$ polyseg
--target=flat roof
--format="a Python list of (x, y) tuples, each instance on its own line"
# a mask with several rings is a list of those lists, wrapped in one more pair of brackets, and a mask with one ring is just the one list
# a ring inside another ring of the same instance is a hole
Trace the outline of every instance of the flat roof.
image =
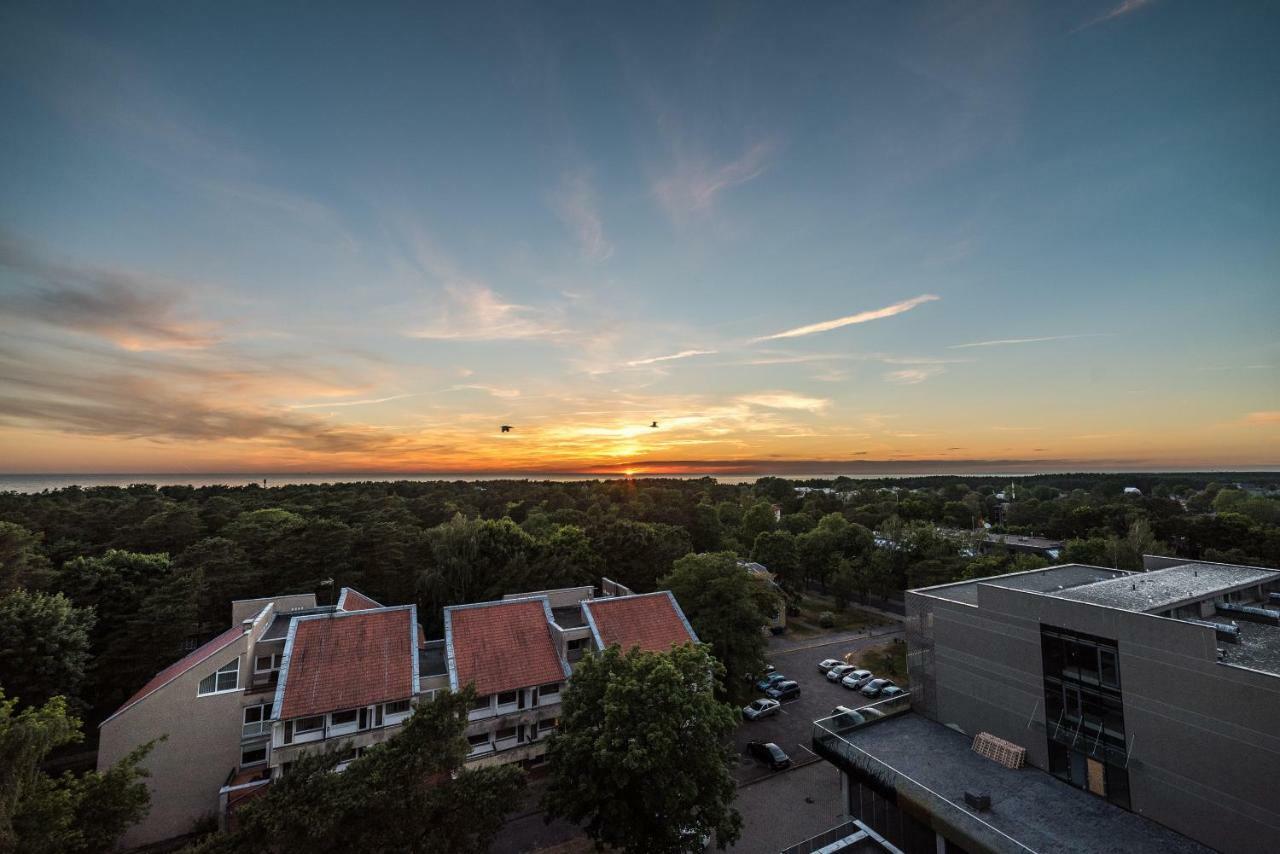
[(1100, 582), (1050, 594), (1063, 599), (1139, 612), (1152, 612), (1207, 598), (1241, 588), (1280, 579), (1280, 571), (1253, 567), (1203, 563), (1187, 563), (1179, 565)]
[[(1022, 851), (1019, 844), (1036, 852), (1067, 852), (1122, 851), (1137, 854), (1208, 854), (1209, 849), (1145, 817), (1123, 809), (1030, 766), (1013, 771), (971, 751), (972, 738), (912, 712), (892, 716), (830, 736), (815, 727), (815, 737), (834, 742), (838, 753), (904, 794), (947, 813), (944, 817), (994, 843), (997, 850)], [(965, 791), (989, 794), (992, 807), (978, 813), (964, 802)]]
[(579, 603), (571, 606), (557, 607), (552, 607), (554, 622), (563, 629), (585, 627), (587, 623)]
[(984, 535), (984, 541), (991, 543), (1004, 543), (1008, 545), (1049, 550), (1063, 548), (1064, 543), (1059, 540), (1030, 536), (994, 533), (987, 531)]
[(1067, 564), (1040, 569), (983, 578), (917, 589), (912, 592), (963, 604), (978, 605), (978, 584), (987, 584), (1012, 589), (1044, 593), (1054, 593), (1101, 581), (1120, 578), (1132, 574), (1120, 570), (1079, 564)]
[(272, 622), (259, 639), (259, 642), (275, 640), (282, 640), (286, 638), (291, 621), (296, 617), (335, 612), (335, 606), (319, 606), (315, 608), (283, 612), (278, 612), (273, 615)]
[(1212, 619), (1216, 622), (1235, 622), (1240, 631), (1239, 643), (1219, 642), (1218, 647), (1224, 651), (1222, 663), (1236, 665), (1280, 676), (1280, 627), (1238, 619), (1238, 615), (1220, 613)]

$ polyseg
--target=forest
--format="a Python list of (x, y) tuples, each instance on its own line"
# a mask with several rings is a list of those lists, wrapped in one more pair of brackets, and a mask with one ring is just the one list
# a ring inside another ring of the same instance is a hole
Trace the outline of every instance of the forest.
[(416, 603), (428, 634), (438, 634), (441, 606), (560, 586), (598, 583), (602, 574), (640, 591), (650, 591), (688, 553), (727, 552), (768, 565), (788, 599), (818, 589), (842, 607), (855, 601), (900, 599), (902, 589), (1041, 566), (1042, 558), (1002, 552), (976, 553), (973, 528), (1066, 540), (1063, 560), (1140, 569), (1143, 552), (1280, 567), (1280, 474), (1050, 475), (1016, 478), (943, 477), (867, 480), (793, 480), (765, 477), (747, 485), (709, 479), (635, 479), (596, 481), (373, 482), (294, 486), (70, 488), (36, 494), (0, 493), (0, 687), (23, 709), (61, 695), (83, 720), (90, 745), (99, 723), (153, 674), (228, 625), (231, 600), (313, 590), (322, 602), (332, 602), (342, 586), (354, 587), (387, 604)]

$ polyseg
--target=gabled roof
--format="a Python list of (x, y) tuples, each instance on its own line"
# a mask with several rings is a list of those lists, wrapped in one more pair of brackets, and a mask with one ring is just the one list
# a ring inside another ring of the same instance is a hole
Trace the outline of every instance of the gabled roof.
[(379, 703), (412, 698), (418, 691), (418, 669), (416, 605), (301, 616), (293, 621), (286, 642), (272, 716), (280, 720), (351, 709)]
[(666, 652), (674, 645), (699, 641), (670, 590), (655, 593), (590, 600), (582, 603), (598, 647), (602, 649), (614, 644), (620, 645), (624, 651), (636, 646), (646, 652)]
[(549, 599), (544, 595), (528, 598), (448, 607), (444, 609), (446, 649), (450, 682), (453, 691), (472, 683), (480, 696), (566, 680), (570, 672), (569, 666), (560, 656), (551, 629), (552, 616)]
[[(114, 718), (190, 669), (199, 665), (214, 655), (230, 646), (244, 634), (244, 630), (240, 625), (230, 628), (177, 661), (160, 671), (110, 716), (104, 720), (103, 724)], [(228, 662), (220, 661), (219, 666)]]
[(379, 603), (351, 588), (342, 587), (336, 606), (337, 610), (348, 612), (384, 607)]

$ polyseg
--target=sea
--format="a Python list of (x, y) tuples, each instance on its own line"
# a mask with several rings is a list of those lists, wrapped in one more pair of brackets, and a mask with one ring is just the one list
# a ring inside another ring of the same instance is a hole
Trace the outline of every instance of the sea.
[[(275, 487), (289, 485), (410, 481), (416, 482), (521, 480), (563, 482), (622, 479), (621, 474), (552, 474), (517, 472), (509, 473), (343, 473), (194, 473), (190, 474), (156, 473), (70, 474), (0, 474), (0, 492), (36, 493), (76, 486), (83, 488), (100, 487), (124, 487), (134, 484), (148, 484), (156, 486), (188, 485), (193, 487), (216, 486), (246, 486)], [(735, 475), (717, 474), (704, 475), (683, 473), (679, 475), (643, 475), (638, 477), (693, 479), (712, 477), (722, 483), (752, 483), (766, 474)], [(784, 475), (794, 479), (835, 478), (836, 474)], [(876, 474), (872, 475), (848, 475), (857, 478), (880, 478), (912, 475)]]
[[(502, 473), (425, 473), (349, 472), (290, 473), (133, 473), (71, 474), (0, 474), (0, 492), (37, 493), (69, 487), (124, 487), (134, 484), (148, 484), (156, 486), (250, 486), (270, 487), (329, 483), (521, 480), (563, 482), (622, 479), (622, 474), (551, 474), (520, 472)], [(710, 473), (706, 474), (684, 473), (678, 475), (640, 474), (635, 478), (694, 479), (710, 476), (723, 483), (751, 483), (770, 474), (795, 480), (832, 479), (841, 476), (856, 479), (908, 478), (941, 475), (965, 477), (1024, 477), (1028, 475), (1062, 473), (1062, 469), (1037, 471), (1025, 469), (1009, 471), (989, 470), (962, 471), (943, 468), (932, 470), (921, 467), (914, 470), (842, 472), (763, 472), (744, 474)], [(1230, 473), (1229, 470), (1209, 468), (1187, 469), (1158, 469), (1162, 472)], [(1070, 471), (1100, 473), (1139, 473), (1137, 469), (1105, 470), (1074, 467)], [(1248, 472), (1275, 471), (1276, 466), (1250, 468)]]

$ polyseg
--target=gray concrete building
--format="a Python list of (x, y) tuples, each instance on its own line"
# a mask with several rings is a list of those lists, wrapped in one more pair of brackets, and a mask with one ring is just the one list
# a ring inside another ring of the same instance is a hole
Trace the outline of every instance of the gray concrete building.
[(1280, 570), (1160, 558), (1147, 558), (1147, 572), (1133, 573), (1091, 566), (1069, 565), (908, 591), (907, 600), (908, 663), (913, 713), (971, 737), (984, 731), (1026, 749), (1026, 763), (1095, 798), (1147, 818), (1214, 849), (1232, 853), (1273, 849), (1280, 833), (1280, 614), (1270, 607), (1272, 593), (1280, 592)]

